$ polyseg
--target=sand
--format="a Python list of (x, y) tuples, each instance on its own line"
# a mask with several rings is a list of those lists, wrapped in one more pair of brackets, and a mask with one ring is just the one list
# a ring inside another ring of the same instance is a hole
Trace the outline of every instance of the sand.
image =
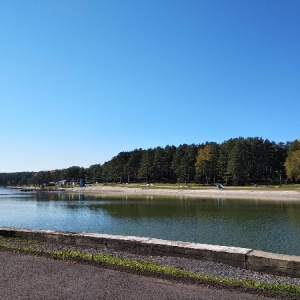
[(190, 197), (213, 198), (225, 198), (242, 199), (287, 200), (300, 200), (300, 190), (286, 191), (279, 188), (264, 188), (266, 189), (258, 188), (247, 189), (227, 188), (221, 189), (213, 188), (209, 189), (205, 188), (200, 188), (178, 187), (177, 189), (159, 188), (152, 186), (145, 186), (145, 188), (132, 188), (125, 186), (114, 187), (102, 185), (95, 186), (77, 187), (65, 190), (68, 192), (83, 193), (106, 194), (121, 194), (152, 195), (162, 195), (177, 196)]

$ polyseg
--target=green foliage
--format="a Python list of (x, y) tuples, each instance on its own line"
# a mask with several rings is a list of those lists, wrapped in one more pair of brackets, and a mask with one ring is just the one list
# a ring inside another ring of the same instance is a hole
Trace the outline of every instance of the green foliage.
[(101, 164), (94, 164), (96, 165), (91, 165), (86, 171), (87, 178), (95, 182), (100, 181), (101, 181), (103, 176), (102, 175), (103, 170)]
[(191, 145), (183, 144), (178, 147), (174, 155), (174, 158), (172, 162), (172, 168), (174, 172), (177, 176), (177, 180), (182, 182), (186, 182), (192, 180), (194, 180), (195, 172), (195, 164), (197, 151), (197, 147), (195, 145)]
[(290, 152), (290, 154), (287, 158), (285, 164), (286, 171), (288, 178), (293, 180), (298, 181), (300, 180), (300, 150), (298, 150)]
[(216, 181), (216, 175), (218, 171), (219, 146), (215, 143), (208, 143), (203, 147), (199, 148), (198, 153), (196, 157), (196, 161), (195, 166), (196, 175), (200, 181), (204, 176), (206, 184), (208, 184), (212, 176), (214, 184)]
[(228, 160), (227, 171), (231, 176), (233, 183), (233, 185), (236, 185), (243, 184), (248, 181), (248, 167), (247, 169), (248, 157), (247, 144), (245, 143), (243, 139), (237, 139), (234, 144), (234, 145), (229, 153)]
[(154, 168), (154, 161), (153, 163), (154, 155), (154, 151), (151, 149), (148, 150), (143, 152), (142, 156), (141, 157), (140, 163), (138, 171), (138, 177), (141, 178), (145, 178), (147, 183), (149, 177), (153, 176)]
[(230, 139), (219, 144), (213, 142), (197, 145), (182, 144), (177, 147), (173, 146), (159, 147), (145, 150), (137, 149), (127, 152), (121, 152), (110, 160), (102, 164), (96, 164), (86, 168), (75, 166), (60, 170), (34, 172), (0, 173), (0, 185), (41, 185), (62, 180), (79, 182), (80, 179), (87, 179), (89, 183), (93, 182), (112, 183), (165, 182), (171, 183), (177, 181), (183, 183), (193, 182), (210, 184), (218, 182), (228, 185), (247, 185), (252, 183), (265, 184), (280, 184), (286, 177), (286, 171), (290, 180), (299, 181), (297, 162), (297, 155), (293, 153), (300, 149), (300, 141), (289, 142), (285, 144), (272, 142), (261, 138), (240, 138)]

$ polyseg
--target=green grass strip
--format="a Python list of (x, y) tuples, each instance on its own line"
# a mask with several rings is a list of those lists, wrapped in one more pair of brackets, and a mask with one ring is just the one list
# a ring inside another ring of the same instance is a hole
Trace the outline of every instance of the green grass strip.
[(53, 250), (30, 247), (30, 245), (35, 243), (29, 242), (25, 247), (23, 242), (19, 245), (11, 245), (8, 241), (8, 244), (0, 240), (0, 247), (4, 249), (40, 255), (47, 255), (47, 256), (55, 259), (72, 260), (78, 260), (94, 262), (108, 265), (112, 265), (136, 271), (145, 271), (154, 274), (159, 274), (177, 277), (183, 277), (198, 280), (201, 282), (214, 283), (235, 286), (248, 287), (278, 292), (284, 292), (297, 295), (300, 295), (300, 286), (280, 283), (269, 283), (252, 280), (242, 279), (237, 279), (215, 276), (202, 274), (174, 267), (160, 265), (156, 263), (141, 261), (136, 261), (119, 257), (115, 257), (103, 254), (91, 254), (82, 252), (67, 250)]

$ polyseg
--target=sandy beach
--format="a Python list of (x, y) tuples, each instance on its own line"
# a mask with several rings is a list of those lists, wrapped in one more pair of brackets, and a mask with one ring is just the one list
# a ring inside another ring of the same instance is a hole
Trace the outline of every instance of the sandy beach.
[(159, 195), (174, 196), (191, 197), (214, 198), (222, 198), (245, 199), (282, 200), (300, 200), (300, 191), (296, 190), (290, 191), (280, 190), (280, 188), (265, 188), (265, 190), (260, 188), (246, 189), (245, 190), (241, 189), (227, 188), (221, 189), (213, 188), (209, 189), (205, 188), (201, 189), (202, 188), (186, 188), (170, 189), (150, 187), (140, 188), (133, 188), (121, 186), (119, 187), (104, 186), (98, 185), (100, 186), (94, 186), (78, 187), (67, 189), (67, 192), (83, 193), (106, 194), (123, 194), (150, 195)]

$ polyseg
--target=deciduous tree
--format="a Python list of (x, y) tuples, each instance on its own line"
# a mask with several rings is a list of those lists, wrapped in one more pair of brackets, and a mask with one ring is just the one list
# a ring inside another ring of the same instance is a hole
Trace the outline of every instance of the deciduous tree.
[(288, 178), (293, 180), (298, 181), (300, 180), (300, 150), (296, 150), (298, 151), (294, 151), (288, 156), (286, 161), (285, 164), (286, 171)]

